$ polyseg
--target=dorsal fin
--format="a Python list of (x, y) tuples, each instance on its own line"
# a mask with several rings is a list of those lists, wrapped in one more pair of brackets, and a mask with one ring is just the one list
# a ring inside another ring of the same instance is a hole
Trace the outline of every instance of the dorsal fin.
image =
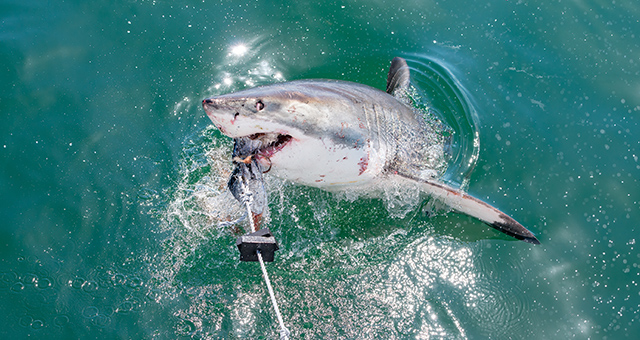
[(392, 61), (389, 71), (388, 76), (387, 83), (386, 92), (393, 95), (399, 91), (405, 91), (408, 89), (410, 81), (410, 73), (409, 68), (404, 58), (399, 57), (395, 57)]

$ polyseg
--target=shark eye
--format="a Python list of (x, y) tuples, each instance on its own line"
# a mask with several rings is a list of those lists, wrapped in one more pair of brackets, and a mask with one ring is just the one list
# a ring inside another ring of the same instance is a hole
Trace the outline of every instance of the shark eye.
[(260, 100), (259, 99), (256, 103), (256, 109), (257, 111), (261, 111), (265, 107), (264, 103)]

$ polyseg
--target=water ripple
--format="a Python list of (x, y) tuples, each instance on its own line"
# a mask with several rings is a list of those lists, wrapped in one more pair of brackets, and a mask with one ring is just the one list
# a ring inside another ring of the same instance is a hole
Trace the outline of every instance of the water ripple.
[(475, 166), (478, 158), (480, 143), (478, 131), (478, 117), (472, 96), (458, 79), (454, 76), (455, 68), (444, 61), (427, 55), (415, 54), (406, 59), (411, 69), (412, 80), (418, 101), (426, 101), (428, 112), (434, 112), (446, 125), (452, 129), (450, 153), (451, 161), (443, 179), (452, 184), (456, 184), (464, 188), (468, 185), (469, 177)]

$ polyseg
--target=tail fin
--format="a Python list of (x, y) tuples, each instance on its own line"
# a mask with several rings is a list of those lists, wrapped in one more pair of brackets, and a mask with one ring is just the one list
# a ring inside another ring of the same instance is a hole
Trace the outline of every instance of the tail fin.
[(519, 240), (534, 244), (540, 244), (539, 240), (532, 233), (519, 223), (509, 216), (492, 206), (457, 189), (452, 188), (444, 184), (435, 181), (425, 180), (402, 174), (397, 175), (407, 179), (421, 183), (423, 189), (433, 197), (438, 199), (451, 207), (455, 210), (481, 220), (496, 229)]

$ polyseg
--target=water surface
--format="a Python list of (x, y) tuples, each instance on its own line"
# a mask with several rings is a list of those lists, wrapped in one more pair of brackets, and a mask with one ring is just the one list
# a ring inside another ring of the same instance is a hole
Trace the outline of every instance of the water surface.
[(461, 154), (444, 179), (501, 208), (536, 233), (542, 244), (535, 246), (516, 241), (470, 218), (446, 212), (428, 218), (429, 204), (410, 202), (413, 208), (398, 214), (390, 204), (393, 198), (344, 198), (270, 178), (270, 227), (282, 245), (270, 270), (285, 322), (296, 338), (503, 339), (596, 338), (636, 338), (640, 332), (637, 233), (640, 216), (638, 97), (640, 9), (633, 1), (559, 1), (480, 3), (471, 1), (259, 2), (157, 1), (78, 2), (5, 1), (0, 7), (0, 128), (2, 224), (0, 231), (0, 333), (9, 338), (278, 338), (276, 320), (257, 265), (238, 262), (234, 233), (213, 223), (217, 218), (237, 213), (224, 189), (232, 143), (213, 128), (199, 105), (203, 98), (256, 85), (305, 78), (328, 78), (355, 81), (383, 89), (390, 60), (397, 55), (409, 60), (417, 90), (452, 125), (459, 125), (455, 152)]

